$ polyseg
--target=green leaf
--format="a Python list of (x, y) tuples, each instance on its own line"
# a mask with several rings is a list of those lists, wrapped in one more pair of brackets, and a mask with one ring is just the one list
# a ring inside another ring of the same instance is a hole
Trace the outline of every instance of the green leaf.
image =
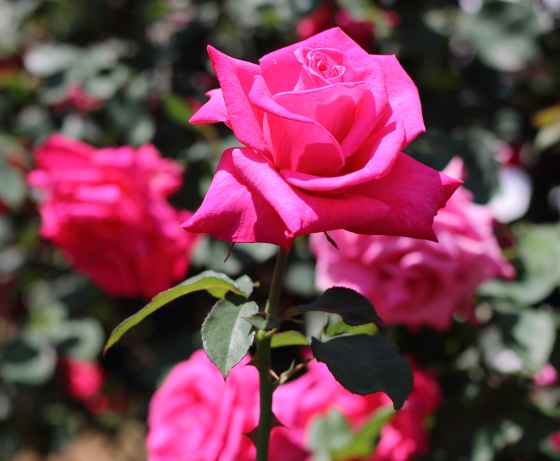
[(307, 447), (314, 452), (313, 459), (324, 459), (333, 460), (331, 453), (333, 450), (342, 449), (350, 443), (352, 438), (352, 434), (350, 426), (343, 414), (334, 406), (325, 416), (315, 419), (310, 427)]
[(184, 100), (180, 97), (174, 94), (168, 93), (163, 98), (163, 107), (166, 114), (169, 118), (178, 124), (188, 128), (193, 128), (189, 121), (193, 114), (192, 110)]
[(553, 314), (549, 311), (541, 308), (540, 310), (527, 309), (521, 312), (517, 321), (513, 327), (512, 333), (515, 343), (511, 346), (523, 360), (526, 366), (534, 373), (539, 372), (548, 361), (556, 339), (556, 328), (554, 321)]
[(252, 326), (243, 318), (257, 312), (258, 308), (257, 304), (253, 302), (247, 302), (245, 297), (233, 295), (219, 301), (214, 306), (202, 325), (202, 337), (204, 350), (209, 358), (217, 367), (225, 379), (233, 367), (238, 364), (247, 353), (253, 341), (255, 332)]
[(112, 332), (104, 348), (104, 354), (113, 345), (131, 328), (136, 325), (145, 318), (169, 302), (189, 293), (202, 290), (205, 290), (213, 296), (217, 298), (223, 298), (229, 290), (238, 295), (246, 296), (246, 294), (234, 281), (224, 274), (213, 272), (215, 271), (205, 271), (195, 276), (188, 279), (177, 286), (156, 295), (146, 306), (136, 313), (119, 324)]
[(342, 449), (333, 450), (332, 455), (334, 461), (342, 461), (350, 459), (364, 459), (372, 454), (378, 441), (381, 430), (386, 423), (392, 418), (395, 413), (393, 409), (389, 407), (380, 407), (373, 415), (362, 427), (349, 443)]
[(347, 325), (344, 321), (340, 321), (328, 327), (327, 332), (327, 336), (334, 336), (342, 334), (362, 334), (373, 335), (377, 332), (377, 328), (374, 323), (370, 323), (358, 326), (353, 326)]
[(254, 287), (259, 286), (259, 282), (254, 283), (250, 277), (246, 275), (242, 275), (242, 276), (235, 280), (235, 282), (240, 289), (240, 290), (244, 292), (246, 297), (248, 298), (252, 292), (252, 291)]
[(518, 253), (523, 265), (523, 270), (520, 275), (520, 279), (512, 282), (497, 280), (488, 281), (480, 287), (479, 294), (498, 298), (509, 298), (519, 303), (528, 305), (536, 303), (547, 297), (560, 283), (560, 241), (560, 227), (556, 224), (542, 224), (540, 225), (519, 225), (514, 228), (514, 233), (518, 240)]
[(274, 348), (286, 346), (301, 345), (309, 345), (304, 335), (297, 331), (287, 331), (285, 332), (278, 333), (272, 336), (271, 347)]
[(383, 322), (376, 312), (371, 302), (365, 297), (354, 290), (343, 287), (333, 287), (328, 289), (315, 301), (309, 304), (297, 306), (297, 309), (302, 313), (313, 311), (320, 311), (334, 313), (340, 315), (345, 323), (352, 326), (357, 326), (373, 322)]
[(311, 346), (313, 353), (317, 360), (326, 364), (336, 380), (352, 393), (366, 395), (381, 391), (388, 395), (393, 402), (395, 409), (400, 409), (411, 392), (413, 383), (413, 376), (408, 360), (398, 354), (398, 349), (396, 345), (377, 336), (361, 335), (337, 336), (324, 343), (313, 337)]

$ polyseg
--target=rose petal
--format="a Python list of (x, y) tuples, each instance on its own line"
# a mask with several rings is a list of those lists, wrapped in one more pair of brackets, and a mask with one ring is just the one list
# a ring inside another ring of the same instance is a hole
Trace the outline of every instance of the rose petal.
[(310, 90), (280, 93), (273, 96), (273, 100), (290, 112), (316, 121), (331, 134), (339, 143), (343, 141), (353, 125), (356, 110), (364, 89), (364, 83), (351, 83), (349, 84), (335, 84)]
[[(291, 112), (276, 102), (272, 97), (262, 77), (257, 76), (249, 96), (252, 103), (264, 111), (263, 129), (267, 143), (272, 153), (275, 165), (279, 168), (295, 170), (311, 174), (325, 175), (338, 173), (344, 165), (344, 158), (339, 144), (332, 134), (316, 121), (310, 118)], [(302, 110), (306, 112), (313, 112), (313, 103), (309, 103), (308, 108)], [(289, 101), (289, 97), (279, 96), (283, 100)]]
[(284, 234), (285, 226), (275, 210), (261, 195), (258, 191), (254, 191), (242, 178), (237, 172), (233, 164), (232, 155), (233, 149), (229, 149), (224, 152), (208, 192), (199, 210), (186, 222), (181, 226), (187, 231), (199, 233), (208, 233), (218, 239), (233, 242), (257, 242), (272, 243), (283, 247), (289, 250), (293, 238), (287, 238)]
[(407, 144), (411, 142), (417, 135), (426, 130), (423, 121), (421, 106), (417, 88), (413, 82), (404, 70), (394, 55), (389, 56), (377, 55), (370, 56), (380, 67), (383, 71), (391, 108), (393, 112), (391, 120), (403, 120), (406, 134)]
[[(255, 192), (272, 206), (284, 222), (286, 230), (286, 238), (291, 239), (297, 236), (317, 232), (327, 231), (347, 226), (351, 227), (364, 225), (381, 219), (389, 212), (389, 207), (377, 200), (368, 196), (348, 194), (342, 194), (334, 198), (326, 198), (306, 194), (289, 185), (272, 165), (256, 153), (246, 148), (233, 149), (233, 162), (240, 176)], [(272, 223), (266, 225), (272, 226)]]
[(223, 122), (231, 128), (231, 124), (229, 120), (229, 115), (225, 103), (223, 93), (221, 88), (209, 91), (205, 94), (211, 99), (203, 105), (190, 119), (188, 123), (196, 124)]
[(361, 150), (371, 158), (363, 168), (357, 168), (354, 172), (341, 176), (327, 178), (323, 177), (310, 175), (290, 170), (281, 170), (281, 174), (283, 175), (287, 182), (297, 187), (312, 191), (320, 191), (331, 192), (352, 186), (364, 183), (368, 181), (382, 177), (390, 171), (394, 163), (400, 154), (405, 135), (402, 122), (397, 123), (393, 123), (371, 137)]
[(390, 206), (390, 210), (384, 219), (365, 226), (345, 226), (346, 230), (361, 234), (371, 234), (394, 235), (438, 241), (432, 227), (433, 220), (439, 209), (443, 207), (452, 194), (464, 182), (449, 177), (426, 166), (401, 153), (398, 157), (390, 173), (382, 178), (352, 187), (347, 192), (367, 195), (375, 198)]
[(260, 152), (265, 152), (266, 146), (263, 135), (258, 121), (262, 119), (262, 113), (250, 103), (247, 96), (253, 84), (254, 77), (259, 74), (259, 67), (254, 64), (232, 58), (209, 46), (208, 51), (212, 62), (212, 66), (216, 71), (228, 112), (231, 127), (240, 142)]

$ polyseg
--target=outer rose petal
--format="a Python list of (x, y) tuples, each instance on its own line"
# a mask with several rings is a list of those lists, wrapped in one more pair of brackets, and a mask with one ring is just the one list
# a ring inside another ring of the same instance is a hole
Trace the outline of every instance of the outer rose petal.
[(195, 215), (181, 226), (189, 232), (208, 233), (218, 239), (234, 242), (257, 242), (272, 243), (289, 249), (294, 237), (286, 237), (284, 233), (285, 225), (273, 207), (263, 198), (259, 192), (253, 190), (237, 171), (233, 163), (232, 154), (235, 149), (228, 149), (223, 154), (210, 188), (201, 206)]
[(216, 71), (226, 106), (229, 108), (228, 113), (232, 129), (240, 142), (260, 152), (266, 151), (266, 144), (258, 120), (262, 119), (262, 113), (250, 103), (247, 96), (253, 85), (254, 77), (259, 74), (259, 67), (254, 64), (229, 57), (208, 45), (208, 51), (213, 67)]
[(364, 226), (345, 226), (346, 230), (360, 234), (371, 234), (394, 235), (438, 241), (432, 228), (433, 218), (455, 191), (464, 182), (449, 177), (426, 166), (401, 153), (389, 174), (380, 179), (349, 188), (348, 192), (374, 197), (391, 207), (385, 218)]
[(306, 194), (289, 185), (270, 163), (260, 156), (249, 149), (233, 149), (233, 160), (235, 167), (243, 180), (273, 207), (284, 222), (285, 234), (288, 239), (301, 235), (338, 229), (344, 226), (360, 226), (383, 219), (389, 211), (389, 207), (378, 200), (364, 195), (341, 194), (333, 198), (326, 198)]
[(222, 90), (219, 88), (210, 91), (205, 94), (211, 99), (199, 109), (190, 119), (189, 123), (195, 124), (223, 122), (231, 128), (231, 124), (229, 119), (229, 115), (226, 107)]
[(413, 82), (403, 69), (395, 56), (372, 55), (371, 57), (375, 62), (379, 64), (384, 73), (391, 108), (393, 112), (391, 120), (403, 120), (406, 134), (407, 144), (411, 142), (419, 134), (425, 131), (425, 127), (423, 121), (421, 106), (417, 88)]

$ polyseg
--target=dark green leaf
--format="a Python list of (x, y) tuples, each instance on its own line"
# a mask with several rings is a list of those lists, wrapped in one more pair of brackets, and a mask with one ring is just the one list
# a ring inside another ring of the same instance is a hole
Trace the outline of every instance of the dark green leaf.
[(160, 308), (171, 301), (191, 292), (205, 290), (215, 297), (220, 298), (224, 297), (227, 292), (230, 291), (236, 294), (245, 296), (246, 294), (235, 282), (224, 274), (213, 272), (215, 271), (204, 271), (204, 272), (186, 280), (177, 286), (158, 294), (143, 308), (135, 314), (125, 320), (114, 329), (107, 342), (104, 349), (104, 353), (122, 337), (129, 329)]
[(304, 335), (297, 331), (287, 331), (285, 332), (278, 333), (272, 336), (271, 347), (274, 348), (286, 346), (301, 345), (309, 345)]
[(309, 304), (297, 306), (297, 309), (302, 313), (313, 311), (320, 311), (332, 313), (340, 315), (346, 324), (353, 326), (361, 325), (373, 322), (383, 322), (376, 312), (371, 302), (365, 297), (354, 290), (343, 287), (333, 287), (328, 289), (315, 301)]
[(311, 346), (313, 353), (318, 361), (325, 363), (337, 381), (343, 385), (348, 391), (361, 395), (365, 395), (381, 391), (388, 395), (393, 402), (395, 409), (400, 409), (411, 392), (413, 383), (413, 376), (408, 360), (398, 354), (398, 349), (396, 345), (377, 336), (361, 335), (337, 336), (324, 343), (313, 337)]
[(240, 296), (229, 296), (216, 303), (202, 325), (202, 337), (204, 349), (209, 358), (218, 368), (225, 379), (233, 367), (238, 364), (247, 353), (253, 341), (254, 335), (254, 329), (244, 318), (257, 312), (258, 306), (253, 302), (247, 302), (245, 298)]

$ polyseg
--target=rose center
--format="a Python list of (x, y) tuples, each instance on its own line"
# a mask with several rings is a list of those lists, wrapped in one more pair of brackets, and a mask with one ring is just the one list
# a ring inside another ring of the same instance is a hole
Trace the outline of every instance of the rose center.
[[(295, 52), (296, 59), (302, 64), (302, 71), (309, 76), (315, 87), (338, 83), (342, 81), (342, 77), (346, 69), (342, 64), (343, 60), (343, 54), (336, 50), (325, 49), (298, 48)], [(296, 89), (309, 88), (309, 85), (301, 84)]]

